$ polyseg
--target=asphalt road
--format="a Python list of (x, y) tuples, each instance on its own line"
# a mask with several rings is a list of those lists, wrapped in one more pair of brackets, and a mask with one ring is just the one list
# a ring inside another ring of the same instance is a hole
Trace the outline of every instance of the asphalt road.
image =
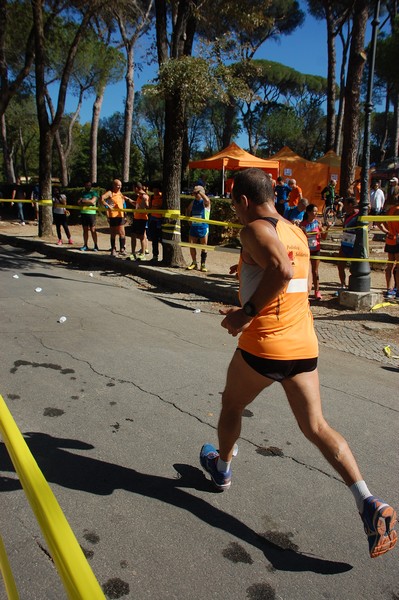
[[(216, 494), (198, 464), (198, 451), (204, 441), (216, 442), (216, 426), (226, 369), (236, 343), (220, 326), (218, 306), (202, 297), (173, 293), (109, 272), (102, 275), (60, 265), (39, 255), (4, 246), (0, 248), (0, 391), (58, 500), (108, 598), (151, 599), (290, 600), (399, 599), (398, 548), (373, 562), (368, 556), (366, 537), (351, 494), (325, 461), (301, 434), (288, 408), (281, 387), (276, 384), (246, 410), (230, 491)], [(329, 422), (349, 439), (371, 491), (399, 507), (397, 458), (398, 404), (398, 370), (381, 363), (321, 348), (320, 369), (325, 412)], [(5, 446), (0, 442), (0, 531), (7, 549), (22, 600), (59, 600), (66, 597), (32, 512), (6, 454)], [(0, 598), (6, 597), (0, 582)]]

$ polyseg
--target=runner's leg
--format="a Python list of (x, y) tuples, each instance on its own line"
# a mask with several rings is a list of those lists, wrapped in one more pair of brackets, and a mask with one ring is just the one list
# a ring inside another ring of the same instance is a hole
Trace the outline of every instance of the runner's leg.
[(285, 391), (291, 408), (300, 428), (304, 434), (312, 443), (316, 445), (326, 459), (341, 476), (346, 484), (349, 486), (363, 479), (355, 459), (345, 439), (328, 425), (322, 413), (318, 372), (317, 369), (311, 372), (305, 372), (284, 380), (282, 384)]
[(219, 452), (220, 457), (223, 461), (228, 462), (232, 459), (234, 445), (240, 435), (241, 427), (242, 413), (245, 407), (255, 399), (261, 391), (272, 384), (272, 380), (261, 375), (249, 366), (242, 357), (241, 352), (236, 350), (228, 368), (226, 384), (222, 397), (222, 409), (220, 415), (218, 424)]

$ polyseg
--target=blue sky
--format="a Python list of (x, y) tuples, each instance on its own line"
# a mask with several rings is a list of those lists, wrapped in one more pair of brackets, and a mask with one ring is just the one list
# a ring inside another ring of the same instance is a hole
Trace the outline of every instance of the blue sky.
[[(282, 63), (303, 73), (319, 75), (326, 77), (327, 73), (327, 57), (326, 26), (324, 21), (316, 21), (306, 10), (307, 3), (303, 0), (299, 2), (306, 15), (304, 24), (289, 36), (283, 36), (277, 41), (267, 41), (257, 53), (256, 58), (262, 58)], [(125, 96), (125, 83), (123, 79), (118, 84), (107, 87), (101, 113), (102, 118), (107, 117), (118, 111), (123, 112), (123, 100)], [(156, 72), (156, 65), (152, 68), (146, 68), (141, 71), (137, 70), (135, 77), (135, 87), (136, 91), (152, 79)], [(93, 96), (85, 100), (81, 111), (80, 120), (82, 124), (91, 121)], [(75, 108), (74, 99), (70, 98), (67, 102), (66, 110), (71, 111)], [(339, 67), (340, 55), (340, 43), (338, 39), (337, 44), (337, 61)], [(370, 40), (371, 34), (370, 27), (366, 39), (366, 45)]]

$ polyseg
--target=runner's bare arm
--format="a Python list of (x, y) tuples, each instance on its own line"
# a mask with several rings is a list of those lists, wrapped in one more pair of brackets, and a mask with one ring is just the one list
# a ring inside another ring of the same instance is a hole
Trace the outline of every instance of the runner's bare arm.
[[(265, 270), (257, 288), (249, 300), (259, 314), (262, 308), (278, 296), (293, 277), (293, 270), (286, 249), (279, 239), (272, 225), (260, 220), (251, 223), (241, 231), (241, 240), (243, 248), (243, 260), (257, 264)], [(228, 313), (222, 312), (227, 315), (220, 324), (234, 336), (244, 329), (251, 320), (241, 309), (232, 309)]]

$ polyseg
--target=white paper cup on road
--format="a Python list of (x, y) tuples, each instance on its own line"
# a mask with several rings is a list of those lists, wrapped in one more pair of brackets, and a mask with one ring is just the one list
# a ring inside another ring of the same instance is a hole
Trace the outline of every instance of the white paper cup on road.
[(15, 279), (19, 279), (19, 275), (18, 274), (14, 274), (13, 277)]
[(65, 316), (61, 316), (60, 318), (59, 316), (58, 322), (61, 323), (65, 323), (67, 319)]
[(35, 292), (39, 293), (42, 292), (42, 288), (41, 287), (37, 287), (36, 289), (35, 287)]

